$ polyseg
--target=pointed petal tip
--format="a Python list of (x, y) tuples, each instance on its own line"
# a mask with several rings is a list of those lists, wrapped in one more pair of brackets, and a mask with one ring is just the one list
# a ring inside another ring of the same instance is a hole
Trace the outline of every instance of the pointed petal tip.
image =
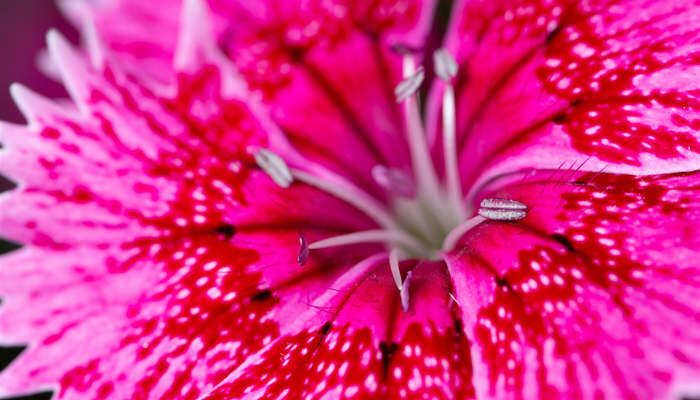
[(69, 46), (68, 41), (56, 28), (50, 28), (46, 35), (46, 41), (50, 49), (55, 50), (53, 51), (67, 49), (70, 45)]
[(85, 16), (90, 14), (90, 6), (87, 0), (56, 0), (55, 2), (57, 7), (62, 14), (68, 19), (72, 22), (77, 25), (85, 18)]
[(39, 121), (40, 118), (48, 118), (55, 115), (68, 116), (75, 116), (70, 110), (55, 101), (40, 94), (20, 83), (15, 82), (10, 85), (9, 90), (11, 97), (28, 124), (31, 125)]
[(25, 94), (25, 91), (30, 91), (25, 86), (18, 82), (12, 82), (9, 87), (9, 90), (10, 94), (15, 102), (17, 102), (18, 97), (21, 97), (24, 92)]
[(80, 109), (86, 108), (84, 100), (88, 95), (89, 89), (87, 83), (88, 77), (90, 74), (90, 69), (85, 59), (68, 39), (56, 29), (51, 29), (47, 34), (46, 38), (50, 57), (59, 70), (62, 82), (72, 99)]
[(51, 106), (50, 100), (43, 97), (22, 84), (14, 81), (9, 87), (9, 92), (11, 97), (25, 119), (29, 123), (36, 121), (38, 114), (38, 109), (44, 106)]
[(85, 20), (84, 26), (82, 32), (85, 41), (86, 47), (92, 66), (99, 70), (103, 69), (105, 64), (105, 50), (100, 36), (94, 20), (92, 17), (88, 16)]

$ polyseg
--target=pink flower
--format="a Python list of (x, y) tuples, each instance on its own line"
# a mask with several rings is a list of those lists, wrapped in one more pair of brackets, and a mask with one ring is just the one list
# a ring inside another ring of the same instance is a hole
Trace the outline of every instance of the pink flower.
[(51, 388), (64, 399), (270, 399), (661, 398), (682, 393), (698, 381), (700, 357), (700, 265), (700, 143), (700, 7), (689, 0), (545, 1), (457, 1), (446, 33), (441, 31), (445, 8), (428, 1), (209, 1), (211, 16), (202, 1), (156, 2), (113, 0), (94, 6), (65, 3), (70, 16), (85, 26), (86, 52), (74, 49), (54, 31), (48, 37), (50, 53), (75, 104), (56, 104), (18, 85), (11, 90), (29, 125), (2, 124), (0, 171), (18, 182), (17, 189), (1, 194), (0, 223), (2, 235), (25, 246), (0, 258), (1, 328), (3, 344), (30, 344), (0, 376), (0, 396)]

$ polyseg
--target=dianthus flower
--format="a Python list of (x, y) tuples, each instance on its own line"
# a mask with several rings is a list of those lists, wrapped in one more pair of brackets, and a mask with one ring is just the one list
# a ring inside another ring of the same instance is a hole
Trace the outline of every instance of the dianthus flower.
[(23, 353), (0, 375), (0, 395), (13, 395), (51, 388), (58, 399), (651, 399), (675, 395), (698, 381), (700, 357), (700, 6), (692, 0), (469, 0), (455, 2), (366, 0), (262, 1), (209, 0), (161, 1), (113, 0), (62, 5), (85, 32), (85, 50), (75, 49), (55, 31), (48, 34), (48, 49), (73, 102), (50, 101), (17, 84), (10, 89), (28, 125), (2, 124), (0, 170), (18, 185), (0, 196), (0, 232), (23, 247), (0, 258), (0, 330), (4, 344), (28, 344)]

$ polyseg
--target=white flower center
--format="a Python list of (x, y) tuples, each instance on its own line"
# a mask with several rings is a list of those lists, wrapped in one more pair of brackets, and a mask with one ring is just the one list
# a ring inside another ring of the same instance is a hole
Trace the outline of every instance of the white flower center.
[(412, 54), (405, 54), (403, 60), (404, 79), (396, 86), (395, 93), (396, 99), (404, 109), (406, 137), (410, 152), (413, 177), (400, 170), (388, 166), (378, 165), (372, 169), (372, 176), (377, 184), (392, 194), (391, 205), (388, 207), (341, 177), (326, 171), (316, 174), (288, 167), (283, 159), (267, 149), (260, 149), (255, 158), (260, 168), (282, 187), (288, 187), (295, 179), (304, 182), (348, 202), (376, 221), (381, 229), (350, 233), (325, 239), (309, 244), (303, 235), (300, 236), (299, 264), (305, 263), (310, 250), (361, 243), (381, 242), (387, 245), (391, 272), (401, 296), (401, 303), (405, 312), (409, 307), (408, 288), (410, 284), (411, 271), (403, 281), (399, 268), (399, 260), (410, 258), (435, 260), (441, 258), (441, 252), (452, 250), (465, 233), (486, 220), (516, 220), (526, 217), (527, 206), (514, 200), (500, 199), (483, 199), (475, 216), (467, 217), (475, 212), (468, 207), (463, 196), (459, 172), (456, 141), (456, 120), (455, 97), (452, 81), (458, 70), (457, 64), (445, 49), (436, 50), (433, 58), (436, 75), (446, 83), (442, 101), (442, 129), (445, 178), (442, 183), (435, 170), (419, 109), (418, 91), (425, 78), (423, 67), (416, 68)]

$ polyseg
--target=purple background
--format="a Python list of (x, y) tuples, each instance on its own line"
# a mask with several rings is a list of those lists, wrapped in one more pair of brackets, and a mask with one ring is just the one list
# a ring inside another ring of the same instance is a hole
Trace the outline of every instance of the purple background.
[(0, 0), (0, 47), (0, 120), (16, 122), (22, 122), (23, 118), (10, 98), (8, 88), (11, 83), (19, 82), (42, 94), (52, 97), (66, 97), (65, 92), (60, 84), (47, 77), (43, 76), (36, 66), (36, 60), (38, 52), (45, 47), (45, 36), (47, 31), (53, 27), (57, 28), (73, 41), (78, 37), (77, 33), (61, 15), (52, 0)]

